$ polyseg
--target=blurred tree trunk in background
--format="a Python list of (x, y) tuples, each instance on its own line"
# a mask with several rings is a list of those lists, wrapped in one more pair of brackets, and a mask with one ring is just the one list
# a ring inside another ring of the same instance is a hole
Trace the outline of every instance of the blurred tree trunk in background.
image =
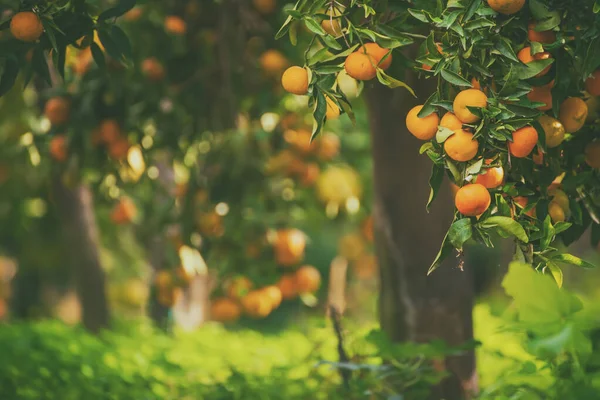
[(92, 332), (97, 332), (109, 325), (109, 311), (106, 294), (105, 276), (100, 259), (100, 245), (94, 209), (92, 192), (88, 186), (79, 183), (73, 188), (67, 187), (62, 181), (60, 176), (55, 176), (53, 180), (53, 191), (54, 199), (61, 222), (65, 253), (69, 255), (77, 292), (81, 303), (83, 325)]
[[(462, 273), (457, 267), (457, 260), (452, 257), (429, 277), (427, 272), (438, 251), (444, 236), (452, 221), (453, 203), (448, 184), (444, 184), (429, 213), (425, 210), (429, 192), (428, 181), (432, 166), (428, 156), (419, 154), (420, 142), (409, 133), (405, 126), (405, 115), (416, 104), (422, 104), (433, 90), (434, 80), (418, 82), (414, 74), (407, 74), (406, 82), (417, 91), (419, 99), (414, 99), (408, 91), (402, 89), (390, 90), (377, 83), (365, 91), (372, 134), (372, 148), (374, 163), (374, 184), (375, 188), (374, 211), (375, 246), (380, 268), (381, 285), (379, 306), (381, 327), (394, 340), (424, 342), (439, 338), (452, 345), (459, 345), (473, 338), (472, 323), (473, 285), (469, 267)], [(475, 360), (473, 351), (465, 354), (447, 359), (445, 367), (451, 375), (437, 387), (432, 398), (461, 399), (469, 396), (465, 393), (476, 388)]]

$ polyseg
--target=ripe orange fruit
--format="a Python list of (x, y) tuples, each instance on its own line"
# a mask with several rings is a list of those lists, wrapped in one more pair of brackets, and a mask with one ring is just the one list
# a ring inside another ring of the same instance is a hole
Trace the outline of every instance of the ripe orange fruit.
[(552, 198), (552, 202), (556, 202), (563, 210), (566, 214), (570, 214), (570, 201), (568, 195), (560, 188), (560, 184), (556, 185), (552, 184), (548, 190), (548, 195)]
[(246, 277), (242, 276), (238, 276), (229, 280), (225, 282), (224, 289), (228, 297), (235, 299), (239, 299), (245, 296), (253, 287), (253, 283)]
[(544, 44), (553, 44), (556, 40), (556, 36), (555, 32), (550, 30), (548, 31), (535, 31), (536, 23), (532, 21), (528, 27), (528, 37), (529, 41), (534, 42), (538, 42)]
[(491, 197), (489, 192), (483, 185), (476, 183), (472, 184), (468, 184), (460, 188), (457, 193), (455, 199), (455, 205), (458, 211), (462, 214), (469, 217), (481, 215), (488, 209), (491, 203)]
[(281, 73), (284, 69), (288, 67), (289, 63), (283, 54), (277, 50), (269, 49), (260, 55), (259, 62), (261, 67), (267, 74), (274, 75)]
[(252, 291), (242, 298), (241, 301), (244, 310), (248, 316), (255, 318), (265, 318), (272, 311), (271, 302), (269, 297), (265, 296), (263, 292), (256, 290), (257, 291)]
[(57, 135), (50, 140), (49, 147), (49, 152), (51, 156), (55, 160), (59, 162), (63, 162), (67, 160), (68, 153), (67, 152), (67, 140), (66, 136), (62, 135)]
[(123, 15), (123, 19), (129, 22), (133, 22), (139, 20), (143, 13), (143, 11), (142, 7), (134, 7)]
[(412, 108), (408, 113), (406, 117), (406, 124), (407, 128), (412, 135), (421, 140), (430, 140), (436, 135), (440, 121), (439, 116), (434, 112), (423, 118), (419, 118), (418, 114), (422, 109), (424, 105), (419, 105)]
[(448, 138), (444, 143), (444, 149), (447, 155), (453, 160), (463, 162), (472, 160), (476, 155), (479, 148), (479, 144), (472, 133), (461, 129), (455, 131), (453, 135)]
[(151, 57), (146, 59), (142, 61), (141, 67), (142, 73), (152, 81), (160, 81), (164, 79), (165, 75), (165, 70), (163, 66), (155, 57)]
[(274, 285), (270, 285), (265, 287), (260, 290), (264, 292), (264, 293), (267, 298), (271, 301), (271, 307), (272, 309), (276, 309), (281, 304), (282, 300), (282, 294), (281, 290), (278, 286)]
[(495, 11), (502, 14), (509, 15), (514, 14), (520, 11), (523, 7), (525, 3), (525, 0), (488, 0), (488, 5)]
[(550, 88), (546, 87), (533, 87), (531, 91), (527, 95), (527, 97), (530, 101), (535, 102), (543, 103), (546, 105), (539, 106), (538, 109), (542, 111), (546, 111), (552, 109), (552, 94)]
[[(534, 61), (550, 59), (551, 58), (551, 54), (547, 52), (543, 52), (532, 55), (531, 52), (532, 51), (531, 47), (527, 46), (518, 52), (517, 56), (520, 61), (526, 64)], [(550, 71), (551, 65), (549, 65), (543, 70), (534, 77), (541, 77), (545, 75)]]
[(563, 209), (560, 204), (555, 201), (551, 201), (548, 206), (548, 214), (549, 214), (551, 218), (553, 223), (562, 222), (564, 222), (566, 219), (565, 211)]
[(462, 122), (455, 114), (451, 112), (447, 112), (442, 118), (440, 122), (439, 126), (455, 131), (461, 129), (463, 124)]
[[(519, 196), (514, 198), (514, 202), (522, 208), (524, 208), (528, 205), (529, 201), (530, 200), (526, 197)], [(534, 207), (525, 214), (529, 216), (535, 219), (536, 214), (536, 210), (535, 207)]]
[(319, 271), (315, 267), (307, 265), (308, 266), (303, 266), (296, 271), (295, 276), (296, 286), (298, 293), (302, 294), (307, 293), (312, 293), (316, 292), (319, 288), (321, 283), (321, 276)]
[(169, 33), (175, 35), (182, 35), (186, 33), (187, 29), (187, 25), (185, 21), (181, 17), (172, 15), (166, 17), (164, 21), (165, 30)]
[(327, 161), (331, 160), (336, 157), (339, 153), (340, 147), (340, 141), (339, 137), (335, 134), (331, 133), (323, 133), (317, 141), (317, 155), (320, 160)]
[(132, 222), (135, 218), (137, 214), (137, 209), (135, 204), (130, 198), (126, 197), (121, 197), (118, 202), (113, 208), (110, 215), (111, 221), (116, 224), (127, 224)]
[[(392, 50), (383, 48), (376, 43), (366, 43), (356, 51), (360, 53), (365, 53), (371, 56), (375, 62), (375, 65), (380, 67), (381, 69), (386, 70), (391, 66), (392, 60)], [(382, 59), (386, 56), (385, 60)]]
[(297, 229), (284, 229), (277, 231), (277, 236), (274, 245), (274, 249), (276, 261), (279, 265), (286, 266), (292, 266), (300, 262), (304, 257), (304, 253), (306, 245), (306, 237), (304, 233)]
[[(436, 43), (436, 47), (439, 53), (444, 54), (442, 50), (442, 47), (440, 43)], [(426, 64), (422, 64), (422, 69), (429, 71), (433, 68), (432, 67)], [(427, 51), (426, 54), (429, 54), (429, 51)]]
[(321, 27), (330, 35), (335, 37), (339, 37), (342, 33), (342, 28), (340, 23), (340, 19), (336, 17), (338, 13), (334, 12), (332, 13), (330, 9), (327, 13), (330, 16), (321, 22)]
[[(492, 189), (496, 188), (502, 184), (504, 179), (504, 171), (502, 167), (496, 167), (490, 168), (484, 170), (482, 174), (477, 175), (475, 182), (482, 185), (488, 189)], [(484, 162), (488, 165), (491, 164), (492, 160), (489, 159)]]
[(326, 116), (327, 120), (334, 120), (338, 118), (339, 118), (341, 112), (339, 107), (329, 96), (325, 96), (326, 98), (327, 107), (326, 112)]
[(12, 18), (10, 24), (10, 30), (13, 36), (17, 39), (26, 42), (34, 42), (38, 40), (43, 33), (44, 28), (40, 19), (34, 12), (28, 11), (16, 13)]
[(475, 89), (467, 89), (460, 92), (455, 98), (453, 104), (453, 110), (456, 117), (464, 123), (474, 123), (480, 120), (480, 118), (471, 112), (467, 107), (476, 107), (485, 108), (487, 105), (487, 96), (482, 91)]
[(117, 142), (121, 137), (121, 129), (119, 124), (116, 120), (112, 119), (108, 119), (102, 121), (98, 129), (99, 133), (99, 137), (102, 142), (106, 144), (111, 144)]
[(130, 142), (125, 138), (119, 138), (119, 139), (109, 144), (108, 151), (109, 156), (113, 159), (119, 161), (126, 159), (130, 148)]
[(526, 126), (517, 130), (513, 132), (513, 141), (508, 143), (510, 153), (515, 157), (519, 158), (523, 158), (528, 156), (536, 145), (538, 140), (538, 134), (535, 128), (530, 126)]
[(560, 107), (559, 118), (566, 131), (570, 133), (574, 133), (580, 130), (585, 123), (588, 115), (588, 108), (586, 103), (583, 99), (575, 97), (565, 99)]
[(274, 12), (276, 8), (276, 1), (274, 0), (253, 0), (253, 4), (254, 8), (262, 14), (270, 14)]
[(565, 129), (559, 120), (556, 119), (547, 115), (542, 115), (538, 120), (543, 129), (545, 134), (546, 142), (547, 147), (552, 148), (559, 146), (563, 141), (565, 137)]
[(376, 77), (377, 72), (375, 67), (376, 63), (373, 57), (367, 54), (356, 51), (351, 54), (346, 58), (345, 63), (345, 70), (347, 74), (353, 78), (358, 80), (367, 81), (371, 80)]
[(594, 72), (591, 76), (587, 78), (585, 85), (586, 89), (587, 92), (594, 96), (600, 96), (600, 69)]
[(292, 66), (285, 71), (282, 77), (282, 85), (285, 90), (290, 93), (298, 95), (306, 95), (308, 91), (308, 72), (304, 68), (297, 66)]
[(594, 141), (587, 144), (585, 150), (585, 162), (591, 167), (595, 169), (600, 169), (600, 141)]
[(70, 102), (67, 98), (63, 97), (53, 97), (46, 102), (44, 109), (44, 114), (48, 119), (53, 126), (61, 125), (67, 122), (69, 118), (70, 114)]
[(541, 149), (542, 148), (538, 148), (538, 152), (534, 154), (533, 155), (532, 157), (535, 164), (538, 165), (543, 165), (544, 163), (544, 155)]
[(298, 293), (296, 286), (296, 280), (294, 274), (287, 274), (282, 276), (279, 280), (276, 285), (280, 289), (282, 296), (282, 298), (286, 300), (290, 300), (296, 297)]
[(241, 314), (241, 309), (238, 303), (230, 298), (223, 297), (221, 298), (214, 299), (211, 303), (210, 315), (212, 320), (224, 323), (231, 322), (238, 320)]
[(320, 166), (316, 163), (306, 163), (300, 177), (301, 184), (307, 187), (311, 186), (317, 181), (320, 174)]

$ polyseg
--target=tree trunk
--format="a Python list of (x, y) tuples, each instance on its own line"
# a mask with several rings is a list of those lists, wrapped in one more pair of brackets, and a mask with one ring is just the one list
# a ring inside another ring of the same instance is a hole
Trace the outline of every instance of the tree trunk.
[(63, 232), (63, 238), (65, 242), (65, 253), (69, 254), (77, 291), (81, 303), (83, 324), (89, 330), (95, 333), (109, 326), (109, 312), (105, 287), (105, 275), (99, 257), (99, 250), (100, 246), (94, 210), (92, 193), (87, 185), (79, 184), (73, 188), (66, 187), (59, 177), (55, 177), (53, 181), (54, 197)]
[[(459, 345), (473, 338), (472, 317), (473, 293), (472, 277), (468, 268), (462, 273), (457, 267), (457, 260), (452, 257), (430, 276), (426, 275), (452, 219), (452, 199), (448, 185), (444, 185), (428, 214), (425, 207), (429, 194), (428, 181), (431, 169), (431, 160), (418, 152), (421, 143), (408, 132), (405, 126), (404, 117), (413, 106), (424, 101), (433, 91), (434, 80), (419, 83), (414, 76), (407, 76), (407, 84), (420, 88), (417, 101), (404, 89), (390, 90), (378, 84), (368, 88), (366, 93), (372, 137), (375, 194), (374, 211), (375, 246), (380, 268), (381, 287), (380, 294), (380, 320), (382, 328), (393, 340), (423, 342), (440, 339), (451, 345)], [(477, 389), (474, 352), (468, 352), (463, 355), (446, 359), (445, 368), (451, 375), (434, 389), (432, 399), (444, 399), (451, 400), (469, 398), (469, 393)]]

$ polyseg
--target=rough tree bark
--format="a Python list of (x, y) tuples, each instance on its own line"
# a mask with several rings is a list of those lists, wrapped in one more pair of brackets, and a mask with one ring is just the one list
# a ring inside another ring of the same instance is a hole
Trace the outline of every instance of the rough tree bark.
[(105, 275), (100, 261), (99, 252), (100, 247), (98, 233), (94, 211), (93, 198), (90, 188), (82, 183), (72, 188), (67, 187), (58, 176), (53, 179), (53, 194), (58, 214), (60, 219), (65, 249), (65, 254), (70, 254), (70, 261), (77, 293), (81, 303), (83, 324), (89, 330), (95, 333), (109, 326), (109, 311), (106, 294)]
[[(424, 102), (434, 89), (429, 82), (418, 82), (414, 76), (407, 76), (405, 80), (412, 88), (417, 88), (419, 99), (415, 99), (404, 89), (390, 90), (377, 83), (368, 88), (366, 93), (372, 137), (375, 194), (374, 213), (375, 246), (380, 268), (381, 285), (379, 306), (381, 326), (394, 340), (424, 342), (439, 338), (454, 346), (473, 338), (472, 325), (473, 286), (468, 268), (463, 272), (459, 271), (456, 259), (450, 259), (430, 276), (425, 275), (438, 250), (452, 219), (452, 200), (448, 185), (444, 185), (429, 214), (425, 208), (429, 193), (428, 181), (431, 170), (431, 161), (425, 156), (418, 153), (421, 143), (407, 131), (404, 121), (405, 115), (414, 105)], [(474, 352), (469, 352), (463, 355), (447, 359), (445, 367), (451, 376), (434, 389), (433, 399), (455, 400), (469, 397), (469, 392), (477, 389)]]

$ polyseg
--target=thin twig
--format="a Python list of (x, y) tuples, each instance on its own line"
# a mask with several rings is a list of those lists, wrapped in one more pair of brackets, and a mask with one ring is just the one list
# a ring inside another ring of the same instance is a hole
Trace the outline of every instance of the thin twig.
[[(344, 342), (341, 323), (341, 317), (337, 310), (334, 306), (330, 306), (330, 317), (332, 321), (334, 330), (338, 340), (338, 345), (339, 363), (346, 363), (350, 361), (344, 347)], [(339, 371), (346, 389), (349, 389), (350, 380), (351, 376), (351, 371), (347, 369), (340, 368)]]

